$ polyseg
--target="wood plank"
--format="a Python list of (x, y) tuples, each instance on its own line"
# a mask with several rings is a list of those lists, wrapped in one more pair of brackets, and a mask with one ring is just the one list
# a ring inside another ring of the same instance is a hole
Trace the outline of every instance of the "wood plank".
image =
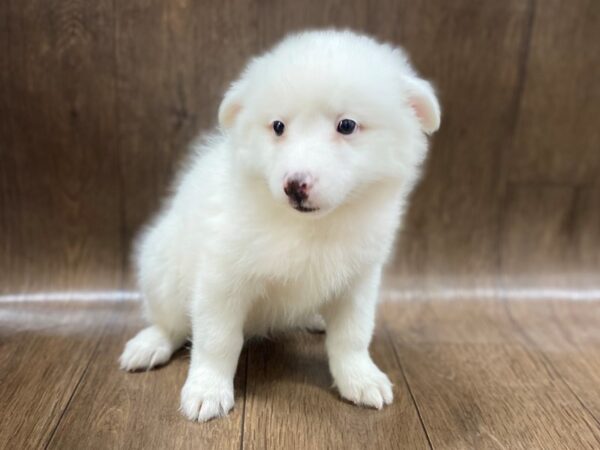
[(577, 231), (575, 242), (576, 250), (574, 250), (579, 257), (578, 261), (579, 265), (578, 268), (580, 272), (588, 275), (581, 277), (586, 285), (590, 285), (594, 288), (599, 288), (598, 281), (598, 273), (600, 273), (600, 237), (600, 206), (600, 183), (595, 184), (579, 186), (577, 190), (577, 208), (578, 212), (575, 217), (574, 227)]
[(550, 362), (558, 377), (565, 382), (573, 393), (594, 418), (600, 428), (600, 360), (600, 301), (576, 302), (568, 301), (534, 302), (510, 301), (509, 312), (524, 339)]
[(504, 207), (505, 212), (500, 237), (500, 273), (505, 289), (534, 288), (549, 290), (556, 289), (598, 289), (598, 274), (600, 270), (600, 256), (597, 250), (600, 243), (600, 214), (597, 206), (600, 202), (600, 188), (595, 186), (580, 186), (569, 184), (540, 185), (525, 183), (516, 183), (508, 186)]
[[(395, 383), (395, 403), (382, 411), (364, 410), (341, 401), (331, 386), (321, 335), (296, 333), (269, 341), (250, 341), (236, 378), (236, 407), (229, 418), (204, 424), (188, 423), (178, 412), (179, 391), (188, 369), (187, 351), (181, 351), (170, 365), (155, 371), (131, 374), (118, 371), (116, 359), (125, 341), (142, 325), (137, 303), (3, 304), (0, 313), (0, 396), (3, 400), (0, 417), (0, 446), (10, 448), (43, 448), (51, 436), (50, 448), (240, 448), (242, 436), (246, 448), (297, 448), (364, 447), (429, 448), (413, 397), (434, 448), (596, 448), (600, 443), (600, 398), (596, 393), (600, 363), (599, 334), (600, 311), (599, 302), (457, 302), (408, 302), (383, 304), (380, 311), (385, 326), (378, 329), (372, 347), (373, 358)], [(247, 382), (247, 400), (242, 400)]]
[(3, 19), (8, 27), (1, 32), (8, 37), (2, 59), (9, 68), (3, 79), (8, 85), (2, 88), (2, 98), (8, 96), (8, 105), (3, 101), (3, 128), (7, 128), (0, 144), (0, 249), (0, 294), (24, 290), (114, 288), (119, 282), (122, 262), (118, 155), (115, 149), (114, 28), (113, 1), (105, 0), (91, 3), (72, 0), (57, 3), (37, 0), (28, 0), (3, 4)]
[[(479, 2), (468, 0), (445, 2), (438, 0), (363, 2), (244, 2), (240, 0), (216, 3), (143, 1), (123, 2), (69, 0), (58, 3), (27, 0), (0, 5), (0, 85), (0, 266), (0, 293), (11, 293), (20, 290), (114, 287), (131, 238), (156, 208), (188, 143), (197, 130), (214, 123), (221, 94), (249, 57), (294, 29), (331, 25), (365, 31), (405, 46), (421, 72), (438, 86), (445, 115), (422, 183), (414, 197), (394, 270), (403, 275), (390, 278), (396, 288), (441, 283), (485, 285), (498, 260), (497, 237), (502, 180), (572, 184), (579, 190), (594, 184), (600, 171), (599, 134), (594, 121), (598, 114), (597, 46), (600, 5), (596, 0)], [(516, 119), (517, 136), (513, 142), (510, 128)], [(531, 52), (526, 51), (531, 22)], [(524, 100), (517, 98), (524, 82)]]
[[(517, 287), (524, 284), (543, 284), (548, 288), (550, 283), (564, 285), (564, 278), (573, 262), (573, 240), (576, 233), (574, 226), (574, 214), (577, 214), (575, 199), (576, 189), (572, 186), (538, 186), (528, 185), (509, 185), (506, 193), (505, 212), (500, 239), (500, 268), (505, 278), (504, 282), (506, 287)], [(534, 278), (548, 274), (550, 279), (538, 280)]]
[(124, 232), (128, 243), (139, 228), (157, 208), (175, 171), (176, 162), (184, 152), (198, 125), (197, 109), (191, 105), (202, 102), (202, 98), (196, 98), (192, 83), (194, 65), (199, 55), (193, 54), (193, 42), (194, 24), (200, 15), (196, 2), (139, 1), (116, 2), (115, 50), (116, 58), (118, 129), (118, 143), (121, 170), (125, 175), (123, 179), (124, 201)]
[(336, 0), (325, 2), (318, 0), (310, 0), (301, 2), (286, 2), (274, 1), (258, 2), (257, 31), (261, 48), (266, 49), (275, 44), (289, 33), (302, 31), (307, 29), (330, 28), (348, 28), (358, 31), (368, 32), (368, 3), (360, 0)]
[(80, 304), (54, 303), (0, 303), (0, 448), (41, 448), (45, 446), (68, 404), (78, 383), (87, 369), (104, 327), (112, 316), (112, 309), (110, 305), (94, 303)]
[(200, 130), (216, 124), (218, 105), (226, 88), (238, 75), (246, 61), (256, 52), (253, 12), (253, 3), (238, 1), (221, 3), (184, 1), (172, 2), (138, 0), (116, 3), (117, 10), (116, 39), (118, 93), (120, 166), (124, 174), (124, 232), (128, 242), (156, 210), (166, 194), (181, 160), (188, 154), (188, 146)]
[(143, 325), (138, 303), (115, 303), (111, 324), (102, 337), (98, 349), (48, 447), (60, 449), (77, 448), (95, 449), (100, 448), (123, 449), (135, 448), (154, 449), (176, 448), (181, 449), (203, 448), (216, 449), (240, 449), (241, 441), (245, 372), (244, 355), (235, 381), (236, 403), (233, 411), (226, 418), (201, 424), (191, 422), (184, 418), (179, 411), (180, 390), (185, 380), (189, 363), (189, 351), (180, 351), (168, 365), (148, 372), (128, 373), (119, 370), (117, 360), (127, 339), (131, 338)]
[(322, 448), (342, 448), (353, 449), (376, 448), (430, 448), (413, 402), (384, 331), (378, 330), (371, 347), (371, 354), (380, 368), (387, 373), (394, 386), (394, 403), (380, 411), (356, 407), (342, 400), (333, 388), (324, 348), (324, 336), (301, 333), (253, 342), (249, 347), (247, 397), (244, 425), (244, 448), (251, 449), (276, 448), (311, 449)]
[(597, 125), (600, 112), (600, 46), (591, 44), (600, 41), (600, 3), (595, 0), (577, 0), (566, 2), (559, 0), (547, 0), (536, 3), (536, 11), (528, 62), (526, 69), (527, 77), (520, 108), (514, 144), (507, 153), (504, 163), (504, 177), (511, 181), (566, 183), (592, 183), (597, 181), (600, 170), (600, 129)]
[(600, 428), (594, 418), (581, 403), (540, 353), (518, 334), (502, 302), (490, 301), (486, 302), (416, 302), (385, 305), (383, 317), (392, 335), (397, 354), (405, 369), (408, 383), (413, 393), (434, 448), (504, 448), (519, 449), (542, 448), (597, 448), (600, 443)]
[(442, 126), (435, 135), (423, 179), (412, 198), (394, 262), (390, 269), (395, 275), (387, 280), (391, 288), (398, 289), (409, 287), (422, 288), (444, 284), (467, 287), (492, 285), (498, 257), (496, 241), (499, 223), (501, 190), (499, 169), (502, 151), (510, 143), (525, 61), (532, 2), (519, 0), (492, 2), (421, 0), (417, 1), (389, 1), (383, 6), (378, 2), (370, 3), (369, 14), (370, 32), (405, 46), (416, 66), (424, 76), (432, 80), (437, 89), (442, 108)]

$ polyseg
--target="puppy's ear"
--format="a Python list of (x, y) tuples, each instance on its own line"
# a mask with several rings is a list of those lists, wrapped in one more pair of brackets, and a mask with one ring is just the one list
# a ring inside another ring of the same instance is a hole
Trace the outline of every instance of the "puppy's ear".
[(220, 105), (218, 113), (218, 120), (221, 127), (227, 129), (232, 127), (238, 115), (242, 108), (242, 100), (243, 96), (242, 91), (242, 83), (239, 81), (232, 84), (226, 93)]
[(421, 124), (422, 129), (426, 134), (431, 134), (439, 129), (441, 118), (440, 106), (433, 88), (429, 82), (419, 78), (411, 77), (408, 81), (408, 100)]

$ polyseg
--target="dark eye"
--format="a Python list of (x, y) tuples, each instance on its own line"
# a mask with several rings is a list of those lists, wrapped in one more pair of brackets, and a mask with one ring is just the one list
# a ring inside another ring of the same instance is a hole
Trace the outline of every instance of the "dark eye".
[(356, 122), (350, 119), (343, 119), (338, 123), (337, 128), (337, 132), (346, 135), (352, 134), (355, 130), (356, 126)]
[(272, 125), (274, 131), (277, 136), (281, 136), (283, 133), (285, 129), (285, 124), (282, 122), (278, 120), (275, 120)]

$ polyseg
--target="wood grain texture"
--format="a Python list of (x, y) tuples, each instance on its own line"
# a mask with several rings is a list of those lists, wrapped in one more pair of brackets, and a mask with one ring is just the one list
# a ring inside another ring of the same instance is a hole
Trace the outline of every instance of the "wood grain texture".
[(541, 355), (553, 367), (554, 375), (566, 384), (581, 404), (593, 417), (596, 423), (600, 427), (600, 346), (600, 337), (598, 333), (598, 324), (600, 324), (600, 305), (596, 302), (583, 302), (575, 304), (567, 301), (558, 301), (528, 304), (518, 301), (511, 301), (508, 306), (509, 313), (523, 339)]
[(301, 2), (282, 2), (274, 0), (269, 0), (262, 2), (258, 2), (257, 30), (261, 47), (265, 49), (275, 44), (288, 33), (301, 31), (306, 29), (327, 28), (349, 28), (368, 32), (368, 14), (369, 2), (354, 1), (349, 3), (339, 0), (324, 2), (317, 0), (312, 0)]
[[(547, 273), (554, 282), (564, 285), (568, 269), (573, 266), (573, 259), (577, 257), (574, 241), (579, 234), (574, 228), (577, 224), (576, 215), (582, 212), (578, 207), (576, 189), (571, 186), (521, 186), (517, 185), (508, 187), (503, 228), (500, 242), (502, 271), (509, 278), (506, 282), (516, 285), (531, 282), (534, 275)], [(550, 280), (541, 280), (547, 284)]]
[(257, 51), (255, 33), (252, 33), (254, 6), (238, 1), (221, 3), (134, 1), (117, 4), (116, 32), (118, 37), (116, 47), (118, 91), (117, 105), (119, 117), (118, 136), (124, 203), (124, 230), (126, 242), (130, 242), (134, 235), (156, 210), (171, 184), (174, 175), (188, 151), (188, 147), (200, 130), (206, 130), (216, 124), (216, 114), (221, 97), (229, 83), (235, 79), (248, 58)]
[[(410, 304), (389, 304), (384, 307), (385, 322), (393, 337), (396, 351), (405, 368), (408, 381), (434, 448), (509, 448), (514, 449), (553, 448), (592, 449), (600, 446), (600, 428), (596, 419), (582, 403), (562, 377), (557, 376), (557, 368), (528, 340), (523, 339), (516, 329), (502, 302), (414, 302)], [(533, 308), (523, 304), (524, 309), (533, 314)], [(544, 339), (552, 339), (548, 334), (544, 334)]]
[(73, 448), (104, 449), (157, 449), (166, 448), (189, 449), (240, 449), (240, 444), (244, 397), (245, 368), (243, 354), (235, 383), (236, 395), (236, 404), (233, 411), (227, 418), (201, 425), (187, 421), (179, 411), (180, 391), (186, 378), (190, 355), (186, 349), (178, 352), (171, 363), (154, 371), (127, 373), (118, 369), (117, 359), (127, 339), (131, 338), (142, 326), (139, 307), (129, 304), (117, 304), (114, 309), (110, 327), (99, 341), (98, 348), (93, 357), (68, 408), (55, 432), (48, 448), (64, 449)]
[(388, 9), (373, 4), (370, 20), (379, 35), (386, 39), (403, 43), (418, 69), (436, 85), (442, 106), (442, 127), (435, 137), (422, 182), (415, 192), (405, 223), (393, 271), (402, 275), (393, 278), (397, 288), (452, 283), (460, 285), (489, 285), (491, 276), (497, 269), (497, 251), (496, 239), (501, 211), (499, 207), (500, 190), (498, 166), (502, 152), (510, 141), (513, 116), (516, 111), (522, 74), (520, 68), (525, 63), (523, 49), (527, 47), (528, 30), (532, 4), (526, 1), (488, 2), (454, 1), (442, 2), (424, 0), (416, 2), (393, 2)]
[(99, 339), (113, 312), (110, 305), (102, 304), (79, 305), (75, 308), (69, 302), (62, 304), (0, 305), (0, 448), (43, 448), (48, 442), (70, 401), (82, 376), (88, 368)]
[(506, 178), (512, 181), (567, 183), (596, 183), (600, 174), (600, 129), (597, 125), (600, 112), (600, 46), (592, 44), (600, 41), (600, 3), (594, 0), (578, 0), (566, 3), (559, 0), (537, 2), (526, 72), (527, 76), (520, 108), (514, 144), (505, 162)]
[(359, 408), (340, 399), (339, 394), (333, 388), (333, 381), (329, 373), (324, 346), (324, 336), (301, 333), (268, 341), (259, 341), (249, 346), (248, 375), (244, 429), (244, 448), (251, 449), (280, 448), (342, 448), (353, 449), (376, 448), (429, 448), (426, 436), (399, 366), (384, 330), (375, 335), (371, 348), (371, 354), (380, 368), (387, 373), (394, 386), (395, 403), (381, 411)]
[(505, 212), (500, 237), (500, 272), (503, 276), (503, 288), (514, 288), (526, 286), (579, 290), (596, 288), (598, 281), (597, 273), (600, 267), (598, 246), (600, 242), (600, 220), (598, 211), (600, 203), (600, 189), (593, 186), (581, 187), (574, 185), (534, 185), (517, 183), (508, 186), (504, 208)]
[[(500, 241), (514, 186), (560, 183), (581, 193), (581, 202), (593, 197), (600, 174), (599, 159), (600, 137), (594, 125), (600, 106), (596, 73), (600, 67), (596, 43), (600, 26), (598, 1), (586, 0), (572, 2), (520, 0), (502, 2), (463, 0), (450, 2), (435, 0), (369, 2), (358, 0), (344, 2), (232, 1), (217, 3), (140, 1), (122, 2), (71, 0), (63, 2), (4, 2), (0, 7), (2, 47), (0, 101), (0, 288), (3, 293), (49, 289), (105, 289), (119, 285), (134, 236), (156, 210), (189, 144), (198, 131), (214, 125), (220, 96), (250, 57), (272, 45), (288, 32), (306, 28), (329, 27), (352, 28), (404, 46), (421, 73), (436, 84), (443, 108), (443, 126), (435, 138), (423, 179), (414, 196), (389, 281), (391, 290), (440, 286), (495, 286), (503, 252)], [(581, 214), (580, 239), (589, 249), (599, 241), (592, 215)], [(596, 256), (584, 260), (596, 264), (588, 272), (599, 269)], [(552, 261), (536, 270), (551, 270)], [(560, 252), (548, 252), (552, 259)]]
[(197, 114), (199, 109), (191, 105), (196, 101), (193, 75), (194, 61), (198, 55), (194, 54), (194, 28), (199, 12), (196, 2), (131, 1), (116, 3), (115, 33), (117, 37), (115, 50), (117, 87), (118, 95), (116, 109), (118, 116), (118, 145), (120, 168), (120, 178), (124, 200), (123, 215), (125, 239), (130, 242), (133, 232), (149, 219), (149, 212), (156, 210), (176, 169), (176, 163), (199, 126)]
[(600, 446), (600, 399), (598, 395), (600, 306), (597, 302), (538, 301), (526, 301), (431, 301), (384, 303), (380, 309), (380, 322), (371, 349), (372, 356), (395, 384), (395, 402), (381, 411), (358, 408), (342, 401), (332, 387), (323, 347), (324, 336), (297, 332), (267, 340), (250, 340), (241, 356), (236, 381), (236, 406), (229, 417), (205, 424), (190, 423), (178, 412), (179, 392), (186, 375), (189, 360), (187, 350), (180, 351), (171, 363), (157, 370), (132, 374), (119, 371), (116, 360), (124, 344), (142, 325), (137, 304), (131, 302), (30, 304), (16, 303), (0, 309), (0, 445), (4, 448), (130, 448), (135, 449), (188, 448), (294, 448), (303, 449), (348, 448), (507, 448), (516, 449), (549, 448), (584, 449)]
[(7, 23), (2, 60), (10, 67), (3, 79), (8, 85), (2, 86), (3, 140), (0, 144), (0, 238), (3, 250), (0, 254), (0, 292), (7, 293), (24, 290), (57, 289), (83, 289), (91, 286), (113, 288), (119, 281), (123, 268), (121, 264), (120, 201), (119, 183), (113, 179), (119, 168), (113, 131), (115, 127), (114, 46), (114, 13), (111, 1), (85, 2), (78, 1), (50, 2), (30, 0), (21, 2), (5, 2), (3, 18)]

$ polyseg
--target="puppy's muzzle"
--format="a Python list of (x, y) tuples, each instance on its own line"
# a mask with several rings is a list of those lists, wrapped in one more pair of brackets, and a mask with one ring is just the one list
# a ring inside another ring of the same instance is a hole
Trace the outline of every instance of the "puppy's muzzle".
[(315, 211), (319, 208), (312, 207), (307, 204), (310, 194), (310, 192), (313, 187), (313, 179), (309, 174), (303, 173), (296, 173), (286, 178), (284, 182), (284, 191), (287, 196), (292, 207), (302, 212), (310, 212)]

